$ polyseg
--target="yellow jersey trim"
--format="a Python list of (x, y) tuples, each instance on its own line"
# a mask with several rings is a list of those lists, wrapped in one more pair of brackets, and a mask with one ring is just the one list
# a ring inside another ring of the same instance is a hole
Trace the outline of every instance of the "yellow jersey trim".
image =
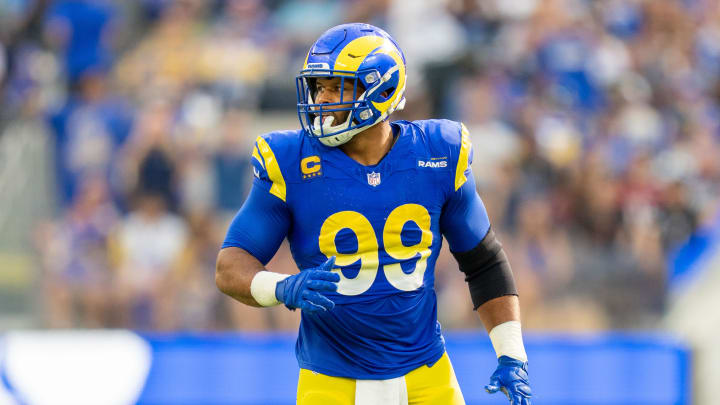
[(467, 181), (467, 179), (464, 173), (468, 167), (468, 163), (471, 146), (471, 142), (469, 137), (469, 133), (465, 125), (461, 123), (461, 147), (457, 164), (455, 176), (455, 192)]
[(253, 158), (255, 158), (263, 169), (265, 168), (262, 158), (261, 158), (256, 144), (253, 148), (252, 155)]
[(262, 137), (258, 137), (256, 141), (256, 145), (265, 162), (265, 168), (272, 183), (272, 185), (269, 192), (284, 201), (286, 201), (286, 184), (281, 172), (279, 165), (275, 156), (269, 145)]

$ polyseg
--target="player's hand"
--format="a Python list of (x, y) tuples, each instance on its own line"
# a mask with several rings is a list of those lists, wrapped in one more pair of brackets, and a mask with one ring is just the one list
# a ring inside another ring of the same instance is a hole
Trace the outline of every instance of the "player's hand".
[(498, 360), (498, 366), (490, 379), (490, 383), (485, 386), (486, 391), (491, 394), (500, 391), (506, 395), (512, 405), (531, 405), (530, 399), (532, 395), (529, 383), (527, 369), (527, 362), (520, 361), (507, 356), (501, 356)]
[(282, 302), (291, 310), (298, 308), (306, 312), (311, 313), (330, 310), (334, 308), (334, 303), (322, 294), (324, 292), (332, 292), (337, 291), (337, 284), (340, 280), (340, 276), (331, 271), (335, 261), (335, 256), (333, 256), (324, 263), (317, 267), (304, 270), (277, 283), (275, 294), (277, 299)]

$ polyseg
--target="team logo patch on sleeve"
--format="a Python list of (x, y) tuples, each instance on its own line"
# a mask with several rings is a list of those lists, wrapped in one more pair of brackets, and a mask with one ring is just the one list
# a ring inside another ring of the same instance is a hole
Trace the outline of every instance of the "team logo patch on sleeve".
[(318, 155), (314, 155), (305, 158), (301, 160), (301, 171), (303, 179), (308, 179), (317, 177), (322, 176), (321, 160)]

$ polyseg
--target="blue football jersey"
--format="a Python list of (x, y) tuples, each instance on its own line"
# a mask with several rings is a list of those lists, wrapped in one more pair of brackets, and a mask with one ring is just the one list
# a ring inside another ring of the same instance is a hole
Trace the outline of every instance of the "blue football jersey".
[(258, 137), (253, 150), (254, 190), (273, 196), (267, 209), (272, 222), (253, 224), (254, 219), (235, 219), (223, 246), (242, 247), (266, 264), (286, 236), (299, 270), (318, 266), (331, 256), (336, 256), (335, 270), (340, 276), (337, 292), (325, 294), (336, 304), (334, 310), (307, 315), (303, 312), (295, 354), (301, 367), (329, 375), (362, 379), (395, 378), (425, 364), (432, 364), (443, 355), (444, 345), (437, 317), (433, 270), (445, 235), (452, 251), (468, 251), (482, 240), (490, 227), (486, 212), (476, 192), (469, 166), (473, 157), (466, 128), (460, 123), (445, 120), (395, 121), (391, 125), (397, 140), (386, 156), (375, 166), (362, 166), (338, 148), (328, 147), (298, 131), (275, 132)]

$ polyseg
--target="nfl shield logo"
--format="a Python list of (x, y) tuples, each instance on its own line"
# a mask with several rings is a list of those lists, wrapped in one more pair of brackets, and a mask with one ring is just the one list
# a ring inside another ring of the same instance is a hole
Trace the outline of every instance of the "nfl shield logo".
[(381, 183), (380, 173), (372, 172), (368, 173), (367, 174), (368, 184), (372, 186), (377, 186)]

